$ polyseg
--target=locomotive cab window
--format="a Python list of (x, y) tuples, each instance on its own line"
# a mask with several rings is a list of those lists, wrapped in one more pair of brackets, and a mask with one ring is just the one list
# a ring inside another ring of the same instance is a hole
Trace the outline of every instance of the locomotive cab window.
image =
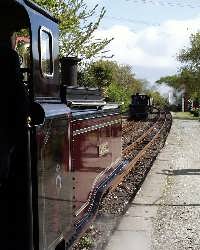
[(53, 40), (51, 32), (47, 29), (43, 27), (41, 27), (40, 30), (40, 63), (41, 71), (44, 77), (53, 77), (54, 70), (53, 63), (53, 56), (52, 58), (53, 50), (53, 43), (52, 45)]
[(16, 48), (15, 48), (19, 56), (20, 62), (21, 74), (22, 80), (26, 87), (29, 88), (30, 67), (31, 62), (30, 53), (30, 33), (28, 28), (19, 30), (16, 34)]

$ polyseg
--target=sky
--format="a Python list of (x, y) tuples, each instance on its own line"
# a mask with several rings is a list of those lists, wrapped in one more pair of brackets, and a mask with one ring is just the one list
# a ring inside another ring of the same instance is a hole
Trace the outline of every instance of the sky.
[(176, 58), (181, 49), (188, 47), (190, 43), (189, 40), (191, 34), (200, 31), (200, 0), (84, 0), (90, 8), (99, 3), (99, 8), (104, 6), (106, 10), (106, 13), (95, 35), (99, 38), (109, 37), (108, 38), (114, 37), (114, 39), (107, 48), (115, 57), (111, 58), (121, 64), (128, 64), (132, 66), (133, 71), (136, 75), (136, 78), (149, 80), (148, 81), (152, 84), (161, 77), (178, 73), (180, 65)]

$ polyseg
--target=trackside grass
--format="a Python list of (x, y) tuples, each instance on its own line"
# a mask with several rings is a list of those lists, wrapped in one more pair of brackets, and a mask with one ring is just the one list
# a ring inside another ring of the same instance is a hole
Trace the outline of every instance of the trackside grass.
[(190, 120), (199, 120), (199, 117), (194, 117), (194, 115), (189, 112), (172, 112), (172, 115), (174, 119), (181, 119), (185, 120), (183, 119)]

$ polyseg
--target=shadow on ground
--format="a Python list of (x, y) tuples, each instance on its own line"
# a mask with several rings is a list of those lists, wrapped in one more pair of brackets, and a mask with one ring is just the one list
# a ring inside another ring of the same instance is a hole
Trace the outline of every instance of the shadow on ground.
[(200, 175), (200, 169), (182, 169), (172, 170), (164, 169), (166, 170), (162, 170), (162, 172), (156, 174), (160, 174), (170, 176), (185, 175)]

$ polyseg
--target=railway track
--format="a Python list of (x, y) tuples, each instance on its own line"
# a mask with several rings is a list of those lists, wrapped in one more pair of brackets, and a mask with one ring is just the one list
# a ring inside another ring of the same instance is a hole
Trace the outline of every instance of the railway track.
[(150, 146), (150, 142), (151, 142), (157, 137), (161, 130), (164, 126), (166, 121), (166, 113), (161, 113), (155, 123), (151, 126), (145, 131), (143, 133), (139, 138), (123, 149), (122, 154), (125, 159), (135, 158), (138, 154), (140, 155), (146, 147)]
[[(154, 121), (147, 125), (145, 131), (144, 129), (137, 138), (136, 140), (132, 141), (132, 137), (130, 137), (130, 141), (126, 143), (126, 148), (124, 144), (123, 146), (124, 146), (122, 153), (123, 157), (123, 159), (127, 161), (126, 167), (124, 168), (122, 173), (120, 173), (120, 177), (116, 178), (116, 180), (114, 184), (110, 190), (115, 190), (118, 185), (122, 182), (125, 176), (127, 176), (130, 171), (134, 169), (137, 164), (138, 161), (142, 159), (150, 148), (154, 144), (156, 140), (159, 140), (159, 137), (162, 131), (166, 126), (167, 121), (168, 121), (166, 112), (159, 112), (154, 119)], [(130, 129), (126, 128), (126, 131), (132, 132), (135, 128), (133, 130), (133, 126), (134, 125), (130, 124)]]
[(141, 136), (143, 135), (143, 133), (153, 126), (158, 119), (159, 117), (159, 112), (155, 112), (157, 113), (152, 114), (150, 118), (146, 121), (136, 121), (138, 122), (132, 121), (127, 121), (127, 117), (124, 117), (122, 120), (122, 147), (123, 149), (127, 147), (127, 145), (129, 145), (135, 141)]

